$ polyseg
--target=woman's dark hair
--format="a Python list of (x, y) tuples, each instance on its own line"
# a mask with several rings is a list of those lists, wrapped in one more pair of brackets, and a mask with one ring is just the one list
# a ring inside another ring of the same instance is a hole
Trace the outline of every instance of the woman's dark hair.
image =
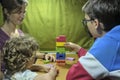
[(0, 5), (2, 1), (3, 0), (0, 0)]
[(103, 22), (103, 24), (105, 28), (104, 30), (107, 31), (111, 30), (112, 28), (120, 24), (120, 0), (90, 0), (83, 6), (82, 10), (92, 19), (96, 19), (94, 18), (98, 19), (102, 24)]
[(16, 72), (20, 71), (24, 71), (26, 68), (25, 64), (26, 64), (35, 53), (32, 53), (37, 50), (39, 49), (37, 48), (39, 48), (37, 43), (35, 39), (31, 37), (27, 36), (21, 36), (19, 37), (11, 38), (10, 40), (6, 41), (6, 42), (3, 48), (2, 53), (4, 55), (4, 59), (6, 70), (6, 72), (7, 70), (6, 75), (11, 75), (15, 73)]
[(25, 4), (27, 4), (27, 0), (0, 0), (2, 6), (4, 19), (5, 21), (7, 19), (7, 15), (6, 15), (4, 10), (6, 9), (9, 14), (14, 10), (17, 12), (21, 10), (23, 4), (27, 5)]

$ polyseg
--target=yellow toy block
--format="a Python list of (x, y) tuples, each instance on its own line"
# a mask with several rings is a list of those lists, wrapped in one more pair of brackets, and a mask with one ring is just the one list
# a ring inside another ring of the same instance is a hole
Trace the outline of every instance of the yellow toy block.
[(65, 42), (56, 42), (56, 46), (64, 46)]

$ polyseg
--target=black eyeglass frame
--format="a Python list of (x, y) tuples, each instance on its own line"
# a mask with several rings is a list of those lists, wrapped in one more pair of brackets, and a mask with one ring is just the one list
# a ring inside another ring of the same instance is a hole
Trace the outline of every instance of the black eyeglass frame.
[(92, 36), (89, 30), (88, 31), (87, 22), (93, 21), (95, 19), (90, 19), (88, 20), (84, 18), (85, 19), (82, 19), (81, 23), (82, 21), (82, 23), (85, 28), (85, 29), (89, 35), (91, 38)]
[(95, 19), (88, 19), (90, 20), (85, 19), (81, 19), (83, 20), (81, 21), (83, 25), (83, 26), (87, 27), (87, 22), (93, 21)]

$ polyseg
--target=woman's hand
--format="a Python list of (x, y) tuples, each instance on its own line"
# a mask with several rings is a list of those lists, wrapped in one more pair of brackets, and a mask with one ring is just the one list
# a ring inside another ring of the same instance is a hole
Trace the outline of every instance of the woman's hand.
[(45, 54), (44, 59), (46, 60), (50, 60), (51, 62), (55, 62), (56, 59), (55, 58), (52, 54)]
[(52, 54), (44, 53), (40, 53), (38, 50), (36, 53), (36, 57), (40, 59), (49, 60), (52, 62), (55, 62), (56, 59), (55, 58)]
[(64, 46), (67, 48), (71, 49), (70, 50), (78, 52), (79, 51), (81, 47), (78, 45), (74, 43), (70, 42), (66, 42)]

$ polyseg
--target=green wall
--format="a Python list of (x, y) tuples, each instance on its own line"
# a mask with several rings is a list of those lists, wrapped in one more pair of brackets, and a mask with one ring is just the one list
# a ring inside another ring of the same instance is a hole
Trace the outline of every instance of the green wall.
[(86, 32), (83, 26), (82, 27), (81, 19), (85, 18), (84, 17), (83, 13), (82, 13), (81, 9), (83, 5), (86, 1), (87, 0), (29, 0), (29, 3), (27, 7), (27, 12), (23, 23), (20, 27), (24, 32), (29, 34), (35, 37), (37, 40), (40, 46), (41, 50), (55, 50), (55, 40), (56, 36), (61, 35), (66, 35), (67, 41), (70, 41), (78, 44), (83, 47), (87, 49), (92, 45), (93, 41), (93, 39), (89, 37), (89, 36)]

